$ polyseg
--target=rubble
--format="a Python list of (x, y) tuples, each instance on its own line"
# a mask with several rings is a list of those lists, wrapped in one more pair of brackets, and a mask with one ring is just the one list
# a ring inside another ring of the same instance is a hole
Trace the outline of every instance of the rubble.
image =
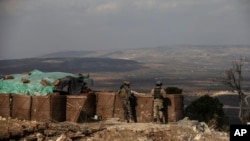
[(193, 121), (186, 118), (177, 122), (173, 122), (165, 124), (145, 123), (132, 123), (120, 122), (118, 118), (109, 118), (104, 120), (90, 121), (85, 123), (65, 122), (59, 122), (55, 123), (51, 122), (45, 122), (29, 121), (6, 118), (0, 117), (0, 140), (8, 140), (12, 139), (21, 140), (32, 140), (45, 141), (49, 140), (54, 141), (69, 141), (73, 140), (90, 141), (97, 141), (101, 140), (108, 141), (110, 140), (123, 141), (131, 140), (136, 141), (183, 141), (181, 140), (196, 141), (202, 140), (207, 141), (213, 140), (220, 141), (229, 141), (229, 134), (225, 132), (219, 132), (209, 128), (205, 123), (201, 122)]

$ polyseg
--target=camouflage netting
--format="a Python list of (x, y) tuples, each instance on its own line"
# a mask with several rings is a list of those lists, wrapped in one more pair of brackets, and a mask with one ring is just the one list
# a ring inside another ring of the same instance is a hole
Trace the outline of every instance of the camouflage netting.
[(78, 78), (83, 77), (83, 81), (88, 84), (92, 84), (92, 79), (88, 78), (88, 77), (81, 74), (75, 74), (60, 72), (44, 72), (37, 70), (33, 70), (33, 71), (23, 74), (19, 74), (7, 75), (4, 77), (0, 79), (0, 93), (5, 94), (20, 94), (29, 95), (33, 96), (38, 95), (42, 96), (52, 94), (55, 88), (56, 83), (60, 83), (57, 81), (59, 80), (66, 77)]

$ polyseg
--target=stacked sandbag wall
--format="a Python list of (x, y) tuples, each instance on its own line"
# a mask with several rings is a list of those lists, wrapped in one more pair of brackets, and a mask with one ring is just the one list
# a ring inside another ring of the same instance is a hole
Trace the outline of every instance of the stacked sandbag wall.
[[(18, 94), (0, 94), (0, 117), (6, 117), (17, 118), (23, 120), (28, 120), (45, 121), (49, 120), (56, 121), (66, 121), (64, 120), (75, 122), (79, 121), (79, 118), (86, 120), (86, 118), (93, 117), (96, 113), (105, 117), (108, 118), (113, 116), (114, 93), (108, 94), (110, 93), (101, 92), (96, 94), (92, 93), (82, 93), (79, 95), (66, 95), (68, 96), (62, 95), (54, 94), (47, 96), (30, 96)], [(99, 99), (95, 98), (98, 97)]]
[(184, 98), (182, 94), (168, 94), (166, 99), (167, 105), (167, 109), (166, 107), (167, 113), (167, 121), (170, 122), (175, 122), (183, 118), (184, 117), (183, 100)]
[(12, 99), (11, 116), (13, 118), (17, 118), (21, 120), (30, 120), (31, 118), (31, 107), (32, 101), (31, 96), (23, 95), (14, 94), (12, 95)]
[[(135, 97), (135, 103), (132, 107), (132, 112), (134, 116), (136, 121), (139, 122), (150, 122), (152, 119), (152, 97), (150, 95), (144, 94), (136, 94)], [(119, 95), (116, 95), (115, 102), (114, 113), (114, 117), (117, 117), (121, 119), (124, 119), (124, 114), (122, 102), (121, 97), (120, 99)]]
[(96, 112), (96, 95), (93, 93), (84, 93), (86, 94), (74, 95), (63, 95), (53, 94), (46, 96), (30, 96), (18, 94), (0, 94), (0, 116), (8, 118), (8, 117), (15, 118), (22, 120), (26, 120), (47, 121), (52, 121), (61, 122), (66, 120), (68, 121), (77, 122), (78, 120), (82, 113), (84, 113), (85, 117), (93, 117)]
[(136, 108), (135, 106), (136, 113), (136, 117), (138, 122), (150, 122), (152, 121), (153, 111), (153, 101), (151, 95), (147, 94), (139, 94), (135, 95), (136, 97)]
[[(93, 117), (95, 114), (101, 116), (103, 119), (108, 118), (117, 117), (123, 120), (124, 116), (121, 98), (114, 92), (102, 92), (98, 91), (93, 93), (86, 93), (78, 95), (70, 95), (66, 96), (62, 95), (38, 96), (14, 95), (4, 94), (0, 94), (0, 116), (5, 117), (9, 117), (27, 120), (34, 120), (43, 121), (45, 120), (62, 121), (68, 120), (66, 121), (78, 122), (80, 118), (85, 120), (90, 117)], [(135, 115), (137, 122), (152, 122), (153, 106), (153, 100), (150, 94), (136, 94)], [(183, 118), (183, 94), (168, 94), (165, 100), (166, 112), (166, 122), (175, 122)]]
[(83, 118), (81, 117), (80, 116), (81, 115), (83, 111), (83, 107), (85, 102), (87, 98), (87, 96), (83, 95), (85, 96), (75, 96), (71, 95), (73, 96), (67, 96), (66, 113), (66, 120), (72, 122), (77, 122), (79, 120), (79, 116), (80, 117), (81, 120)]
[(76, 122), (83, 122), (87, 121), (87, 120), (95, 115), (96, 111), (96, 95), (93, 93), (83, 93), (79, 95), (69, 95), (67, 96), (66, 113), (66, 119), (67, 121)]
[(114, 92), (103, 92), (97, 91), (96, 93), (95, 91), (96, 97), (96, 114), (102, 116), (103, 119), (107, 118), (111, 118), (114, 117), (115, 97), (116, 99), (115, 94)]
[(9, 94), (0, 94), (0, 116), (6, 118), (11, 117), (11, 109), (10, 111), (11, 104), (10, 106), (11, 102), (10, 103), (11, 99), (11, 95)]
[(115, 103), (114, 108), (113, 112), (114, 111), (113, 117), (118, 117), (120, 119), (124, 119), (124, 114), (122, 101), (119, 95), (117, 93), (115, 96), (115, 102), (114, 100)]
[[(121, 98), (120, 98), (119, 94), (115, 94), (114, 92), (97, 92), (97, 109), (96, 113), (97, 115), (101, 115), (104, 118), (110, 118), (114, 117), (122, 119), (124, 119), (124, 115)], [(135, 112), (134, 114), (137, 122), (148, 122), (152, 121), (152, 98), (150, 95), (146, 94), (137, 94), (136, 96), (135, 94), (136, 100), (136, 104), (134, 108)]]
[[(119, 94), (115, 94), (114, 92), (98, 92), (96, 93), (97, 97), (97, 109), (96, 114), (101, 116), (105, 118), (118, 117), (116, 118), (124, 119), (124, 115), (121, 98), (120, 99)], [(164, 104), (166, 108), (165, 109), (164, 114), (166, 118), (166, 122), (175, 122), (183, 118), (183, 95), (181, 94), (168, 94), (166, 99), (164, 99)], [(153, 117), (153, 100), (151, 95), (147, 94), (137, 94), (135, 95), (136, 99), (135, 112), (136, 121), (139, 122), (151, 122)]]
[[(181, 94), (168, 94), (166, 99), (165, 97), (164, 101), (165, 111), (164, 110), (165, 120), (167, 122), (175, 122), (183, 118), (184, 114), (183, 107), (183, 95)], [(136, 94), (135, 97), (136, 97), (135, 114), (135, 115), (137, 122), (152, 122), (153, 118), (153, 100), (151, 95), (147, 94)], [(125, 117), (124, 116), (121, 99), (120, 100), (119, 95), (116, 95), (115, 102), (114, 113), (114, 117), (117, 117), (122, 119)], [(109, 109), (112, 109), (111, 105)]]
[(83, 93), (78, 96), (86, 96), (87, 98), (83, 106), (83, 109), (82, 110), (86, 112), (87, 116), (87, 118), (93, 117), (96, 113), (96, 94), (94, 92), (91, 92), (87, 93)]
[(42, 121), (55, 121), (59, 122), (67, 120), (66, 119), (66, 96), (64, 95), (51, 95), (49, 96), (32, 96), (31, 116), (31, 120)]

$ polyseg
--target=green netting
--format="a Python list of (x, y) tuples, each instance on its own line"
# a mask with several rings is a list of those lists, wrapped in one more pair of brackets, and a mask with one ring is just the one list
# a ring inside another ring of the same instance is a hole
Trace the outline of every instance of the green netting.
[[(92, 79), (89, 78), (83, 75), (78, 75), (69, 73), (61, 72), (43, 72), (38, 70), (34, 70), (27, 74), (16, 74), (10, 75), (14, 77), (13, 79), (0, 79), (0, 93), (15, 94), (35, 95), (47, 95), (52, 94), (55, 87), (52, 85), (51, 84), (56, 80), (63, 78), (67, 76), (78, 77), (84, 77), (84, 82), (85, 82), (90, 85), (92, 84)], [(45, 80), (50, 85), (46, 86), (45, 86), (41, 84), (41, 80)], [(29, 80), (29, 83), (23, 83), (22, 80), (23, 79)]]

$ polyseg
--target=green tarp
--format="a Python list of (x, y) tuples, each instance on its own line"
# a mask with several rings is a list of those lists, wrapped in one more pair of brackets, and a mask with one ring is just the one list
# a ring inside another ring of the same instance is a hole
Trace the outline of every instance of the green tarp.
[[(15, 94), (22, 94), (34, 96), (35, 95), (47, 95), (52, 94), (54, 89), (55, 89), (55, 86), (52, 85), (53, 82), (62, 78), (64, 78), (68, 76), (74, 77), (76, 78), (83, 77), (84, 82), (88, 84), (88, 85), (92, 85), (92, 79), (88, 78), (88, 77), (81, 74), (80, 75), (76, 74), (67, 73), (63, 72), (43, 72), (38, 70), (34, 70), (26, 74), (13, 74), (13, 79), (3, 79), (5, 78), (0, 79), (0, 93)], [(44, 85), (42, 84), (41, 83), (42, 80), (46, 81), (48, 85)], [(22, 79), (23, 80), (27, 80), (30, 82), (26, 83), (23, 83)]]

